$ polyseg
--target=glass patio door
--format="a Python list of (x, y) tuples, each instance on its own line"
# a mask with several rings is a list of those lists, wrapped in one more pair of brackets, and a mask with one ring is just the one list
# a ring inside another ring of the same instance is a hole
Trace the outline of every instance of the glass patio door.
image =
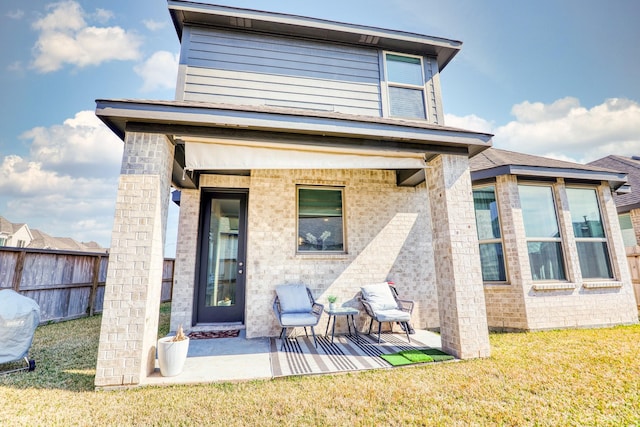
[(197, 323), (211, 323), (244, 322), (245, 296), (245, 253), (247, 193), (238, 193), (215, 192), (203, 194), (202, 231), (200, 250), (200, 271), (198, 287)]

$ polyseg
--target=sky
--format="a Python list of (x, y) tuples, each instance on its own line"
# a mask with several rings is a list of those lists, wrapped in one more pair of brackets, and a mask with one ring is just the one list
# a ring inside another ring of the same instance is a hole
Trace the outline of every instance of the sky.
[[(298, 0), (199, 0), (206, 3), (277, 12), (418, 33), (463, 41), (462, 49), (440, 74), (446, 125), (494, 134), (493, 147), (583, 163), (609, 155), (640, 156), (640, 24), (640, 2), (633, 0), (538, 0), (534, 1), (474, 0), (325, 0), (321, 2)], [(30, 0), (26, 2), (3, 2), (0, 6), (0, 85), (3, 95), (0, 104), (0, 216), (56, 236), (96, 242), (109, 248), (123, 143), (95, 117), (95, 99), (174, 100), (179, 48), (179, 42), (164, 0)], [(178, 208), (170, 205), (165, 255), (175, 253)]]

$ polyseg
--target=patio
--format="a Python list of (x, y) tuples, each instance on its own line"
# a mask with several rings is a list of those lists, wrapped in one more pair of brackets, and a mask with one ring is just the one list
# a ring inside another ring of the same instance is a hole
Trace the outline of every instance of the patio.
[(156, 362), (156, 370), (143, 381), (141, 385), (189, 384), (234, 381), (247, 381), (257, 379), (269, 379), (294, 375), (324, 374), (374, 369), (388, 369), (393, 367), (379, 356), (413, 348), (441, 348), (441, 340), (438, 334), (424, 330), (415, 330), (415, 334), (411, 335), (411, 344), (407, 343), (405, 335), (399, 330), (392, 334), (383, 332), (381, 343), (377, 344), (377, 335), (360, 334), (358, 339), (345, 335), (336, 335), (333, 345), (330, 336), (318, 335), (318, 349), (314, 347), (312, 338), (306, 337), (300, 332), (295, 339), (289, 339), (281, 352), (281, 340), (273, 338), (246, 339), (242, 329), (239, 336), (235, 338), (223, 338), (191, 340), (188, 355), (183, 372), (177, 376), (169, 377), (162, 377)]

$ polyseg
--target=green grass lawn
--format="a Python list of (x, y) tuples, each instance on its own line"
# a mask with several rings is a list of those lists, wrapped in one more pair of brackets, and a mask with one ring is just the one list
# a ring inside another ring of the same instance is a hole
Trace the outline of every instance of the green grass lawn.
[[(337, 375), (299, 377), (268, 381), (140, 388), (95, 392), (93, 387), (100, 321), (98, 316), (38, 327), (30, 354), (37, 362), (36, 371), (0, 376), (0, 426), (136, 425), (305, 426), (330, 425), (400, 426), (409, 425), (531, 425), (550, 426), (567, 425), (628, 426), (640, 424), (640, 325), (601, 329), (491, 335), (492, 357), (484, 359)], [(162, 305), (160, 335), (167, 332), (168, 306)]]

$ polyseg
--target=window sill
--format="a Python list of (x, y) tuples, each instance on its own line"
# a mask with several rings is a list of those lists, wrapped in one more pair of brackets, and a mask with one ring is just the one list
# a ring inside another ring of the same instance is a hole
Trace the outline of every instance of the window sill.
[(593, 289), (614, 288), (620, 288), (624, 285), (623, 284), (622, 282), (586, 282), (581, 285), (586, 289)]
[(572, 290), (576, 288), (576, 285), (572, 283), (547, 283), (543, 284), (542, 283), (533, 285), (533, 290), (538, 291), (546, 291), (567, 290)]
[(511, 285), (510, 282), (484, 282), (483, 285), (488, 288), (503, 288)]
[(349, 258), (349, 253), (324, 253), (314, 252), (316, 253), (297, 252), (295, 256), (306, 259), (319, 259), (323, 260), (330, 259), (344, 259)]

